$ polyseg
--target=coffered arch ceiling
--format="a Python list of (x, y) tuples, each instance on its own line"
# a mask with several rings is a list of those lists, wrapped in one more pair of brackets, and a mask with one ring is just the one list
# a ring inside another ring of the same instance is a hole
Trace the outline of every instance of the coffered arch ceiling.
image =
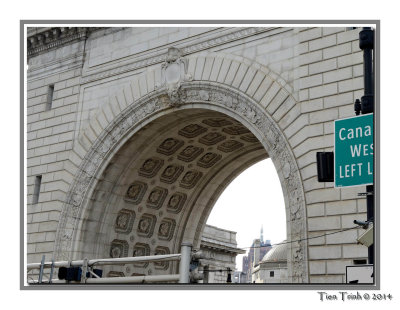
[[(161, 117), (145, 126), (128, 140), (125, 144), (115, 155), (104, 171), (92, 195), (82, 228), (80, 253), (85, 257), (115, 257), (178, 253), (182, 242), (192, 242), (195, 249), (199, 247), (202, 229), (214, 204), (227, 185), (241, 172), (253, 164), (268, 157), (265, 149), (252, 132), (236, 120), (220, 112), (202, 109), (191, 109), (178, 111)], [(171, 273), (176, 266), (165, 263), (137, 264), (131, 267), (135, 274), (152, 274), (156, 269), (158, 273)], [(115, 267), (109, 272), (127, 275), (126, 267)], [(244, 206), (231, 206), (236, 209)]]

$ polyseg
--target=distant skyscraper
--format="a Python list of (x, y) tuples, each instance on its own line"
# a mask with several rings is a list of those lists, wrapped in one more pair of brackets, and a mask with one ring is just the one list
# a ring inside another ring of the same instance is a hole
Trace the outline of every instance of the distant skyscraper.
[[(248, 252), (247, 256), (243, 257), (242, 268), (243, 273), (245, 273), (244, 277), (247, 278), (245, 282), (249, 283), (251, 282), (253, 266), (258, 264), (269, 250), (271, 249), (271, 245), (270, 240), (268, 240), (264, 241), (263, 236), (263, 227), (262, 225), (260, 232), (260, 236), (259, 241), (260, 239), (259, 247), (260, 247), (259, 251), (255, 251), (254, 247), (256, 243), (257, 239), (254, 240)], [(255, 257), (255, 253), (259, 254), (258, 257)]]

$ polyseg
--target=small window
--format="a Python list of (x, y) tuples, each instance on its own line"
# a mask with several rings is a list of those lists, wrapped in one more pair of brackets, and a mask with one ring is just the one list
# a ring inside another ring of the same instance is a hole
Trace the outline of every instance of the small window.
[(32, 202), (33, 204), (37, 204), (39, 200), (39, 196), (41, 183), (42, 177), (41, 175), (37, 176), (36, 175), (34, 186), (33, 200)]
[(367, 264), (367, 260), (365, 259), (360, 259), (356, 260), (353, 260), (353, 264), (356, 265), (360, 265)]
[(51, 110), (52, 106), (53, 97), (54, 91), (54, 85), (49, 85), (48, 90), (47, 98), (46, 111)]
[(270, 277), (274, 277), (274, 271), (270, 271)]

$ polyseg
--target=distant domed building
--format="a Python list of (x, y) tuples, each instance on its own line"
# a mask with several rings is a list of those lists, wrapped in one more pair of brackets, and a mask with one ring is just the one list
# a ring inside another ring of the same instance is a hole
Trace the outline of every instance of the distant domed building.
[(288, 247), (285, 239), (279, 244), (273, 246), (271, 250), (267, 252), (259, 264), (259, 265), (254, 268), (252, 276), (252, 283), (288, 283), (287, 263)]

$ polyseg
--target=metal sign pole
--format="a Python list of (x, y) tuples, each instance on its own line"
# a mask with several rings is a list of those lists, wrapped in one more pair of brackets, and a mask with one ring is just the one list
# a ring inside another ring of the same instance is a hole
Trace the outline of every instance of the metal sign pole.
[[(368, 27), (364, 27), (359, 36), (359, 45), (361, 50), (363, 50), (364, 66), (364, 95), (361, 99), (361, 105), (356, 105), (356, 115), (360, 108), (362, 114), (368, 114), (374, 112), (374, 80), (373, 59), (374, 37), (374, 31)], [(375, 186), (371, 185), (366, 186), (367, 198), (367, 220), (373, 222), (374, 220), (374, 187)], [(374, 244), (368, 247), (368, 264), (374, 264)]]
[[(364, 28), (360, 33), (360, 47), (363, 51), (364, 55), (364, 95), (361, 99), (361, 110), (363, 114), (373, 113), (374, 109), (374, 90), (373, 67), (373, 59), (372, 54), (374, 43), (374, 35), (373, 31), (369, 28)], [(374, 200), (373, 185), (369, 185), (366, 187), (367, 195), (367, 220), (374, 222)], [(374, 264), (374, 243), (368, 249), (368, 260), (370, 264)]]

